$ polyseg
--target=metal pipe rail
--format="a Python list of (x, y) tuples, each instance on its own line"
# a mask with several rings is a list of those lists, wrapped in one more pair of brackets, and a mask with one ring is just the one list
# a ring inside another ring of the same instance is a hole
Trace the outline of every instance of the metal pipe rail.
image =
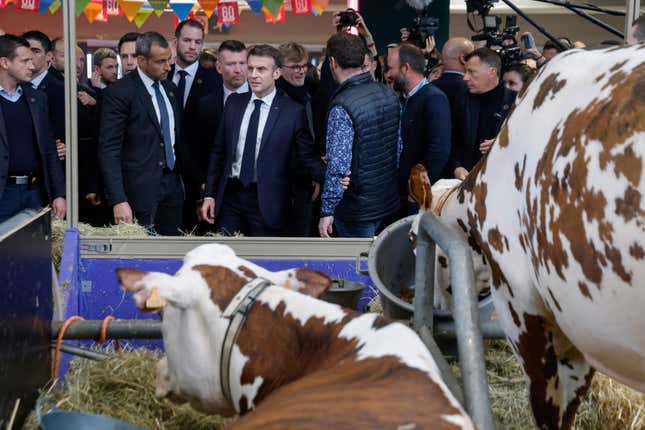
[[(420, 219), (416, 251), (414, 328), (420, 333), (423, 326), (432, 328), (433, 312), (432, 301), (434, 294), (434, 254), (435, 242), (448, 256), (450, 263), (450, 269), (455, 322), (460, 366), (464, 388), (465, 407), (480, 430), (493, 430), (493, 420), (484, 359), (482, 335), (478, 323), (478, 303), (474, 287), (475, 283), (471, 249), (461, 237), (442, 223), (432, 212), (426, 212)], [(434, 356), (437, 361), (446, 360), (441, 356)], [(445, 376), (446, 379), (454, 379), (449, 376)]]
[[(106, 332), (106, 339), (162, 339), (161, 321), (151, 319), (145, 320), (113, 320), (108, 324)], [(63, 338), (67, 340), (73, 339), (77, 340), (86, 339), (97, 339), (101, 332), (101, 327), (104, 320), (83, 320), (74, 322), (65, 330)], [(52, 321), (51, 330), (51, 338), (56, 340), (64, 321)]]

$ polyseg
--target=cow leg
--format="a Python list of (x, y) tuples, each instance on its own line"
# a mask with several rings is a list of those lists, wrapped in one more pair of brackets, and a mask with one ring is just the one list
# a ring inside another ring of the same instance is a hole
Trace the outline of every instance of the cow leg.
[(563, 430), (572, 428), (577, 410), (590, 385), (594, 370), (579, 351), (558, 328), (547, 309), (542, 309), (543, 312), (516, 312), (512, 304), (518, 305), (516, 300), (512, 303), (508, 302), (504, 312), (497, 309), (516, 356), (522, 364), (529, 383), (529, 399), (538, 429)]

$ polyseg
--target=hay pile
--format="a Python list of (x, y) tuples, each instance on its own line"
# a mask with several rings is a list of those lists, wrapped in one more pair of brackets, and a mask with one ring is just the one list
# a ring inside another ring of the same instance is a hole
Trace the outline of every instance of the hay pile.
[[(123, 353), (115, 353), (111, 350), (100, 350), (112, 354), (111, 358), (103, 361), (94, 361), (78, 358), (73, 360), (66, 376), (66, 381), (56, 386), (44, 395), (54, 401), (61, 410), (107, 415), (150, 429), (177, 430), (221, 429), (232, 420), (216, 416), (210, 416), (197, 412), (187, 404), (179, 406), (165, 400), (159, 400), (154, 397), (155, 369), (160, 353), (142, 348), (136, 348)], [(33, 412), (23, 428), (27, 430), (37, 430), (38, 426)]]
[[(137, 224), (121, 224), (113, 226), (100, 228), (91, 226), (90, 224), (79, 223), (77, 227), (82, 237), (103, 237), (112, 236), (140, 238), (143, 237), (149, 237), (148, 230), (144, 227)], [(58, 271), (62, 256), (65, 233), (67, 226), (65, 221), (59, 220), (52, 220), (52, 259)]]

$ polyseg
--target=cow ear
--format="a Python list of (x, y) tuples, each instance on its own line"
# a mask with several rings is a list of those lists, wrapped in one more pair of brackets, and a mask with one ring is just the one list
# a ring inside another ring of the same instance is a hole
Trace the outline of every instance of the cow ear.
[(411, 170), (408, 183), (409, 193), (418, 204), (422, 210), (427, 211), (431, 208), (432, 199), (431, 184), (425, 167), (421, 164), (416, 164)]
[(331, 278), (322, 272), (305, 269), (296, 269), (296, 278), (301, 284), (297, 291), (316, 298), (320, 298), (329, 288), (332, 282)]
[(140, 282), (143, 277), (147, 275), (147, 272), (143, 272), (135, 269), (117, 268), (116, 272), (120, 283), (126, 291), (137, 292), (143, 288), (143, 284)]

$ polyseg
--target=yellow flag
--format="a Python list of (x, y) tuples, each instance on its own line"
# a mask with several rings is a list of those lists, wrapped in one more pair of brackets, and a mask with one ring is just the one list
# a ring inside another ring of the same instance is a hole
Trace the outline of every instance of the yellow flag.
[(132, 22), (136, 15), (144, 4), (143, 0), (119, 0), (119, 4), (124, 13), (129, 21)]

